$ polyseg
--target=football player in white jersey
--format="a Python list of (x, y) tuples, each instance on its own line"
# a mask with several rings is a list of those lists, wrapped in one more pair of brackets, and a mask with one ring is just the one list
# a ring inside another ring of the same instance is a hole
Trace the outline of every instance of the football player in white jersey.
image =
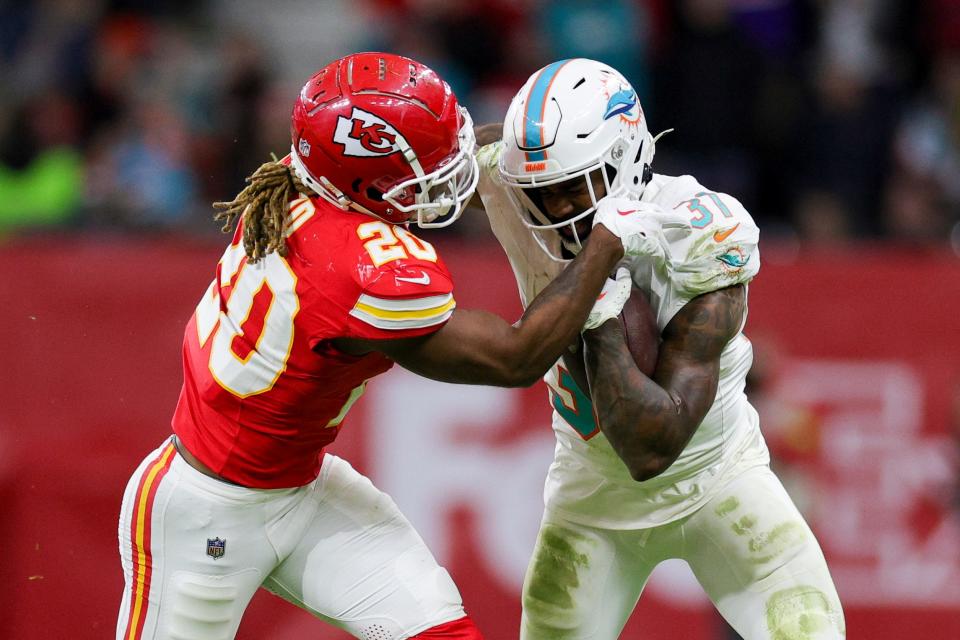
[[(685, 559), (719, 612), (746, 640), (845, 638), (845, 621), (838, 596), (816, 538), (772, 471), (757, 414), (744, 395), (744, 380), (752, 361), (752, 346), (742, 332), (746, 320), (748, 282), (759, 272), (758, 227), (737, 199), (702, 186), (691, 176), (670, 177), (651, 172), (655, 144), (634, 89), (618, 71), (590, 59), (557, 61), (534, 73), (514, 98), (502, 127), (481, 126), (477, 137), (496, 140), (480, 149), (480, 195), (494, 232), (511, 261), (525, 305), (563, 269), (596, 223), (612, 227), (638, 209), (649, 218), (650, 230), (619, 275), (618, 301), (605, 313), (600, 299), (582, 340), (547, 374), (557, 444), (545, 487), (545, 510), (537, 543), (524, 583), (521, 639), (614, 639), (621, 632), (655, 566), (667, 558)], [(661, 336), (657, 364), (650, 378), (640, 372), (627, 348), (620, 323), (602, 321), (616, 316), (631, 285), (648, 294)]]

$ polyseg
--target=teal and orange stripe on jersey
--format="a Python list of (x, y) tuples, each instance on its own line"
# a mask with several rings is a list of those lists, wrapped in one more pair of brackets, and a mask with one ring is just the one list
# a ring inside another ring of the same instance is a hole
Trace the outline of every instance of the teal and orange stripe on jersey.
[[(545, 146), (543, 131), (543, 122), (545, 114), (548, 94), (555, 78), (560, 70), (569, 60), (560, 60), (541, 69), (531, 86), (525, 107), (523, 148), (537, 148)], [(526, 161), (542, 161), (547, 159), (546, 150), (542, 149), (537, 151), (525, 151)]]
[(141, 638), (146, 616), (151, 582), (153, 561), (151, 552), (152, 528), (152, 513), (158, 487), (170, 467), (175, 449), (172, 442), (163, 448), (156, 459), (147, 466), (136, 491), (131, 522), (132, 563), (133, 577), (130, 585), (131, 593), (127, 626), (123, 636), (124, 640), (137, 640)]

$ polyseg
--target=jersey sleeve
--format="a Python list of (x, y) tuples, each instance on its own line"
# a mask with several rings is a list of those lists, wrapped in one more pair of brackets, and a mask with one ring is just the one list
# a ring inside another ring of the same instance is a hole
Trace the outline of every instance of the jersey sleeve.
[(437, 256), (434, 260), (414, 259), (404, 259), (392, 261), (377, 267), (359, 270), (359, 294), (348, 314), (346, 330), (350, 337), (369, 339), (394, 339), (424, 335), (438, 330), (451, 316), (456, 306), (452, 278), (442, 261)]
[(679, 294), (688, 298), (738, 284), (748, 283), (759, 271), (760, 259), (758, 244), (759, 238), (759, 229), (745, 209), (737, 200), (727, 194), (700, 191), (679, 204), (684, 206), (691, 211), (692, 232), (688, 235), (670, 243), (671, 279)]
[[(505, 143), (498, 141), (481, 148), (477, 156), (481, 171), (477, 192), (480, 197), (492, 231), (510, 262), (524, 308), (561, 272), (565, 265), (552, 259), (541, 247), (531, 230), (524, 225), (521, 204), (508, 185), (499, 177), (498, 162)], [(560, 235), (555, 233), (541, 235), (540, 240), (557, 256), (560, 252)]]

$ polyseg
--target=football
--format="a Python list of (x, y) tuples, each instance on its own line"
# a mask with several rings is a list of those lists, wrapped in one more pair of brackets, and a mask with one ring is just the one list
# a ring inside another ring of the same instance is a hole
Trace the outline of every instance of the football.
[(656, 365), (659, 349), (660, 334), (655, 315), (646, 293), (642, 290), (634, 287), (628, 300), (624, 306), (619, 318), (623, 327), (626, 343), (640, 371), (650, 377), (653, 373)]
[[(653, 374), (658, 356), (660, 335), (655, 316), (646, 293), (641, 289), (633, 288), (630, 296), (619, 316), (628, 348), (640, 371), (649, 377)], [(570, 349), (571, 353), (564, 355), (564, 364), (578, 387), (586, 393), (589, 388), (588, 386), (583, 358), (583, 339), (578, 339), (578, 344)]]

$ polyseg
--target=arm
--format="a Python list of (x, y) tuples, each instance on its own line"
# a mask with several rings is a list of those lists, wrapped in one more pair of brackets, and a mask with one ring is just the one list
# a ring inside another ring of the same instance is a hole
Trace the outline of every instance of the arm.
[[(473, 127), (476, 140), (476, 151), (479, 152), (483, 147), (496, 142), (501, 139), (503, 123), (495, 122)], [(471, 198), (467, 206), (481, 209), (485, 209), (478, 190)], [(481, 160), (481, 166), (480, 170), (484, 171), (483, 163), (479, 155), (477, 160)]]
[(494, 122), (481, 125), (474, 127), (477, 148), (479, 148), (497, 141), (501, 139), (503, 128), (503, 124), (499, 122)]
[(619, 322), (607, 322), (595, 330), (584, 332), (587, 375), (599, 426), (637, 481), (647, 480), (663, 472), (677, 459), (714, 402), (718, 385), (721, 352), (725, 346), (739, 331), (745, 308), (745, 292), (742, 284), (698, 296), (685, 305), (664, 329), (656, 368), (652, 380), (639, 372), (627, 348)]
[(358, 354), (375, 350), (381, 352), (413, 372), (441, 381), (502, 386), (528, 386), (544, 375), (578, 334), (609, 274), (623, 255), (622, 242), (604, 227), (594, 229), (580, 254), (533, 300), (517, 323), (513, 325), (488, 312), (457, 309), (448, 322), (437, 331), (426, 336), (394, 340), (337, 339), (333, 343), (344, 352)]

